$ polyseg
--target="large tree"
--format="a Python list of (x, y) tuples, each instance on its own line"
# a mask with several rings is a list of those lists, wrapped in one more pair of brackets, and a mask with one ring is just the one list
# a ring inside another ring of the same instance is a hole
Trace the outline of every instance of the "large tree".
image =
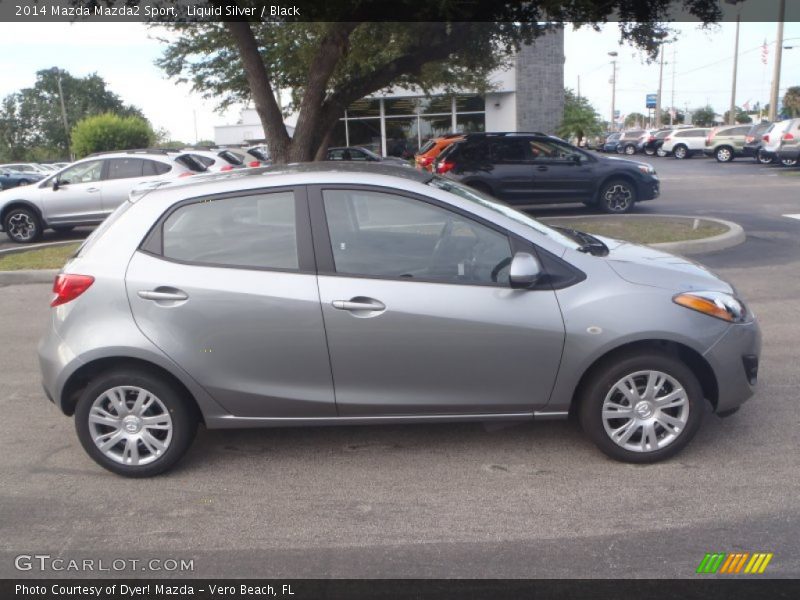
[[(75, 77), (63, 70), (54, 67), (38, 71), (34, 85), (7, 96), (0, 106), (0, 155), (11, 160), (23, 160), (64, 159), (70, 155), (70, 130), (79, 121), (86, 117), (110, 112), (123, 116), (142, 116), (141, 111), (124, 103), (119, 96), (108, 90), (105, 81), (95, 73), (84, 77)], [(62, 112), (66, 113), (67, 123), (66, 128)], [(61, 102), (63, 98), (63, 112)]]
[[(485, 88), (487, 74), (508, 61), (515, 51), (547, 31), (569, 23), (594, 26), (617, 17), (622, 38), (646, 50), (653, 58), (668, 30), (664, 22), (676, 7), (705, 24), (720, 19), (718, 0), (608, 0), (600, 3), (586, 0), (548, 0), (479, 2), (456, 0), (421, 2), (414, 0), (362, 0), (358, 2), (330, 2), (305, 5), (303, 17), (314, 21), (195, 23), (176, 23), (169, 26), (180, 35), (170, 41), (160, 64), (170, 76), (190, 82), (194, 89), (225, 104), (252, 100), (276, 162), (309, 160), (321, 156), (339, 117), (351, 102), (395, 85), (431, 89)], [(298, 118), (294, 136), (290, 138), (284, 125), (282, 108), (297, 110)], [(292, 106), (282, 107), (277, 90), (292, 90)], [(376, 11), (386, 14), (389, 7), (395, 20), (370, 23)], [(252, 0), (239, 0), (239, 5), (260, 7), (269, 3)]]
[(706, 127), (714, 125), (716, 117), (716, 114), (714, 110), (710, 105), (705, 105), (707, 106), (700, 107), (691, 112), (692, 125), (693, 124), (699, 127)]
[(783, 97), (783, 111), (793, 118), (800, 116), (800, 86), (792, 86), (787, 89)]

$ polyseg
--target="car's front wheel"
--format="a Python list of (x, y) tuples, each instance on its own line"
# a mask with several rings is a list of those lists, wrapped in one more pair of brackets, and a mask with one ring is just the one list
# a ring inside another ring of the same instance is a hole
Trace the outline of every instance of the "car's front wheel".
[(682, 144), (678, 144), (673, 149), (673, 156), (677, 159), (685, 159), (689, 157), (689, 152), (687, 146)]
[(605, 454), (617, 460), (635, 463), (651, 463), (673, 456), (689, 443), (699, 428), (705, 411), (702, 389), (696, 377), (686, 365), (673, 356), (654, 352), (640, 352), (622, 355), (598, 366), (583, 387), (579, 403), (579, 418), (585, 432)]
[(627, 155), (634, 155), (636, 152), (636, 147), (633, 145), (628, 144), (630, 145), (626, 145), (624, 149), (624, 153)]
[(766, 154), (759, 149), (757, 156), (757, 160), (760, 164), (767, 165), (773, 163), (773, 157)]
[(619, 214), (629, 212), (633, 207), (636, 201), (636, 192), (633, 184), (627, 180), (623, 179), (614, 179), (604, 184), (600, 191), (599, 198), (599, 206), (604, 212), (612, 214)]
[(656, 154), (656, 150), (652, 147), (648, 146), (644, 146), (644, 153), (648, 156), (652, 156)]
[(660, 157), (666, 157), (667, 155), (667, 151), (666, 151), (662, 148), (659, 147), (656, 151), (656, 155)]
[(5, 215), (4, 222), (4, 228), (9, 238), (13, 241), (19, 243), (29, 243), (37, 241), (41, 237), (43, 230), (42, 222), (34, 210), (26, 207), (18, 207), (12, 209)]
[(781, 161), (782, 166), (790, 167), (795, 167), (798, 163), (798, 159), (792, 158), (785, 158), (781, 159)]
[(103, 467), (117, 474), (129, 477), (146, 477), (156, 475), (170, 469), (187, 451), (195, 436), (198, 418), (194, 404), (170, 382), (164, 378), (139, 369), (121, 368), (100, 375), (89, 383), (81, 395), (75, 410), (75, 423), (79, 440), (90, 457)]

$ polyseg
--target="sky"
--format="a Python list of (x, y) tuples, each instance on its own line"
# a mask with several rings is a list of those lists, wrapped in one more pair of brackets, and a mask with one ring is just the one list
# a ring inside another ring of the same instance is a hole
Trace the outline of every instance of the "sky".
[[(167, 34), (138, 23), (0, 23), (0, 97), (34, 84), (36, 70), (57, 66), (78, 77), (97, 72), (125, 102), (140, 107), (155, 127), (169, 130), (172, 138), (188, 142), (213, 138), (213, 126), (237, 122), (240, 107), (218, 113), (214, 102), (192, 92), (189, 86), (170, 82), (153, 62), (163, 53), (163, 44), (155, 38)], [(623, 114), (645, 111), (645, 96), (658, 90), (659, 63), (647, 64), (644, 54), (626, 45), (620, 46), (617, 24), (610, 23), (597, 32), (585, 27), (576, 31), (568, 26), (565, 33), (565, 85), (576, 90), (579, 76), (581, 95), (587, 97), (603, 118), (609, 118), (611, 108), (611, 59), (606, 52), (618, 51), (616, 108)], [(675, 106), (693, 108), (710, 103), (721, 115), (729, 106), (734, 49), (735, 23), (725, 23), (703, 30), (697, 25), (681, 23), (676, 25), (677, 39), (665, 53), (662, 105), (667, 108), (671, 102), (673, 70)], [(768, 101), (775, 49), (776, 23), (741, 23), (737, 93), (737, 104)], [(785, 23), (784, 45), (795, 45), (795, 49), (783, 51), (781, 93), (789, 85), (800, 85), (800, 22)], [(761, 63), (761, 47), (765, 40), (769, 43), (768, 65)]]

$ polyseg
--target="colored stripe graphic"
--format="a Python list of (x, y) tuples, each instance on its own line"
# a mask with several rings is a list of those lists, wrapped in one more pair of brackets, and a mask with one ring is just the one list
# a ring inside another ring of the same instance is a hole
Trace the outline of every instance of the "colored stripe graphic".
[(744, 567), (744, 574), (761, 574), (765, 572), (767, 566), (774, 555), (773, 553), (721, 553), (706, 553), (696, 571), (699, 574), (737, 574), (741, 572)]
[(748, 564), (745, 568), (744, 573), (759, 574), (764, 572), (772, 557), (773, 557), (773, 553), (755, 553)]
[(716, 573), (727, 555), (726, 553), (707, 553), (695, 572), (710, 574)]

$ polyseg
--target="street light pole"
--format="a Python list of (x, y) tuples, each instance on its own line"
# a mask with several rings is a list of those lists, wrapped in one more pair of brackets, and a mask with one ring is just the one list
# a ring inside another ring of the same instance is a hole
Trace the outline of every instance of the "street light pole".
[(615, 98), (616, 76), (616, 58), (619, 54), (615, 51), (612, 51), (607, 54), (612, 57), (612, 81), (611, 79), (612, 87), (611, 116), (611, 125), (612, 131), (616, 131), (615, 108)]
[(785, 0), (779, 0), (779, 14), (777, 34), (775, 60), (770, 97), (770, 105), (768, 119), (773, 122), (777, 120), (777, 109), (779, 90), (782, 53), (785, 10)]
[(728, 124), (733, 125), (736, 123), (736, 107), (735, 103), (737, 79), (738, 57), (739, 40), (740, 20), (740, 10), (737, 14), (735, 40), (735, 48), (733, 65), (732, 84), (730, 106), (729, 113)]
[(660, 128), (662, 124), (662, 104), (661, 100), (662, 96), (663, 71), (664, 65), (664, 46), (662, 42), (660, 50), (660, 61), (659, 80), (658, 91), (656, 101), (656, 106), (655, 127)]
[[(60, 72), (56, 66), (55, 71), (58, 91), (59, 95), (62, 118), (68, 145), (70, 145), (70, 132), (66, 110), (63, 92)], [(70, 159), (74, 159), (72, 154), (70, 151)]]

